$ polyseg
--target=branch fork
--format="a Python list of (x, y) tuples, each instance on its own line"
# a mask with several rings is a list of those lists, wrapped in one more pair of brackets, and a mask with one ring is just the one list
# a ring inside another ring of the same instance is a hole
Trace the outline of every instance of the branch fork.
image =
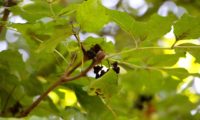
[[(35, 101), (26, 109), (20, 113), (17, 117), (24, 117), (28, 115), (33, 109), (39, 105), (39, 104), (48, 94), (49, 93), (53, 90), (60, 85), (68, 82), (73, 80), (77, 80), (82, 77), (85, 77), (88, 71), (92, 69), (95, 65), (99, 64), (104, 58), (105, 57), (105, 53), (101, 50), (99, 50), (96, 55), (92, 60), (92, 63), (84, 70), (77, 75), (75, 76), (70, 77), (72, 76), (70, 76), (78, 67), (82, 65), (82, 62), (80, 62), (76, 65), (70, 70), (68, 70), (63, 74), (65, 75), (61, 76), (59, 80), (58, 80), (45, 91), (39, 98)], [(84, 55), (84, 57), (85, 61), (84, 59), (85, 62), (90, 60), (86, 55), (85, 53)]]

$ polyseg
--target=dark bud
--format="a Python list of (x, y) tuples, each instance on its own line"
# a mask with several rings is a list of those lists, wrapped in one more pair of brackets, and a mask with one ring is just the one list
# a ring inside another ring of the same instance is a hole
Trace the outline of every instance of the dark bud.
[(121, 68), (117, 67), (112, 69), (118, 74), (120, 73), (120, 69)]
[(99, 73), (98, 75), (97, 73), (95, 77), (96, 79), (100, 77)]
[(99, 54), (102, 50), (101, 47), (97, 44), (95, 45), (94, 46), (89, 49), (91, 50), (86, 50), (88, 51), (84, 52), (85, 56), (89, 59), (94, 59), (97, 55), (99, 58)]
[[(108, 72), (108, 70), (106, 71), (102, 70), (103, 66), (96, 66), (92, 69), (94, 69), (94, 73), (97, 75), (95, 77), (96, 79), (101, 77), (102, 76), (107, 72)], [(100, 73), (99, 74), (99, 72), (100, 72)]]
[(101, 50), (102, 50), (100, 46), (97, 44), (96, 44), (90, 49), (92, 50), (96, 53), (97, 53)]
[(153, 98), (153, 96), (149, 95), (140, 95), (139, 97), (139, 101), (144, 102), (150, 102)]
[(102, 66), (96, 65), (98, 66), (94, 66), (94, 68), (93, 66), (94, 72), (96, 75), (95, 79), (96, 77), (96, 79), (100, 77), (101, 77), (99, 73), (102, 69), (104, 67)]
[(98, 74), (100, 70), (101, 71), (103, 67), (104, 66), (97, 66), (99, 65), (93, 67), (95, 75), (96, 74)]
[(143, 103), (139, 102), (136, 102), (134, 106), (135, 108), (139, 110), (143, 110), (144, 108), (144, 107)]
[(113, 67), (117, 67), (118, 66), (118, 62), (114, 62), (113, 64), (112, 62)]
[(120, 67), (118, 67), (118, 63), (116, 62), (115, 61), (112, 65), (112, 69), (118, 74), (120, 73)]
[(97, 54), (93, 51), (91, 50), (87, 50), (89, 51), (86, 51), (86, 55), (88, 58), (89, 59), (93, 59), (96, 55)]
[(103, 76), (106, 72), (103, 70), (101, 70), (100, 76)]
[(153, 96), (151, 95), (139, 95), (137, 100), (135, 102), (134, 107), (139, 110), (143, 110), (145, 103), (146, 103), (150, 102), (153, 98)]

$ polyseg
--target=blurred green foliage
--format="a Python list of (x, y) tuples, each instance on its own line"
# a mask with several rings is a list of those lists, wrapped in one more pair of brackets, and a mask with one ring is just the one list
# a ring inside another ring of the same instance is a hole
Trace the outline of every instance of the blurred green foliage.
[[(78, 33), (83, 46), (87, 51), (96, 44), (99, 44), (106, 54), (105, 58), (99, 65), (110, 69), (103, 76), (97, 79), (91, 77), (93, 70), (85, 77), (64, 84), (58, 87), (66, 90), (70, 89), (76, 94), (77, 100), (75, 104), (63, 107), (61, 100), (57, 103), (53, 102), (55, 98), (47, 96), (28, 116), (21, 119), (34, 120), (47, 120), (51, 119), (78, 120), (174, 120), (196, 120), (200, 119), (199, 105), (200, 101), (199, 93), (194, 89), (194, 78), (199, 77), (199, 73), (193, 73), (189, 70), (176, 65), (180, 58), (185, 58), (187, 52), (195, 58), (195, 65), (200, 63), (199, 51), (200, 46), (194, 42), (200, 37), (200, 4), (199, 0), (174, 0), (170, 2), (180, 7), (184, 8), (186, 12), (181, 17), (172, 12), (168, 12), (166, 16), (159, 14), (158, 11), (162, 5), (167, 2), (164, 0), (146, 0), (145, 3), (148, 7), (145, 13), (141, 15), (136, 14), (139, 9), (132, 8), (126, 3), (120, 0), (114, 9), (104, 7), (101, 0), (43, 0), (32, 0), (29, 4), (22, 5), (22, 1), (17, 1), (17, 5), (8, 8), (11, 13), (6, 23), (0, 21), (3, 30), (0, 34), (1, 40), (6, 41), (8, 47), (0, 52), (0, 119), (17, 120), (16, 116), (22, 111), (33, 103), (34, 100), (40, 95), (64, 73), (67, 67), (73, 67), (78, 62), (83, 60), (83, 57), (80, 46), (75, 39), (73, 35)], [(116, 74), (112, 69), (112, 63), (117, 61), (120, 68), (120, 73)], [(11, 36), (10, 30), (17, 32), (13, 37), (18, 39), (14, 42), (10, 42), (7, 36)], [(10, 20), (17, 16), (27, 21), (23, 23), (17, 23)], [(85, 62), (80, 68), (76, 69), (73, 75), (78, 73), (89, 65)], [(175, 37), (171, 39), (164, 36), (172, 29)], [(23, 60), (24, 54), (20, 53), (18, 49), (23, 49), (28, 55), (27, 60)], [(175, 38), (174, 46), (163, 47), (164, 41), (173, 44)], [(59, 99), (71, 99), (63, 97), (58, 91), (54, 90)], [(4, 15), (3, 7), (1, 7), (0, 17)], [(1, 6), (8, 1), (0, 1)], [(174, 50), (168, 54), (166, 50)], [(189, 60), (186, 64), (192, 64)], [(186, 40), (185, 44), (180, 42)], [(147, 98), (151, 95), (151, 99)], [(127, 6), (130, 8), (123, 8)], [(193, 68), (200, 70), (200, 68)]]

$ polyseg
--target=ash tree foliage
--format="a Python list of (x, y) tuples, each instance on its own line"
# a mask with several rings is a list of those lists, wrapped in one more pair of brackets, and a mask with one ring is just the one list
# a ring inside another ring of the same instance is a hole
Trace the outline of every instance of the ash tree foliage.
[(144, 3), (138, 7), (134, 7), (134, 1), (122, 0), (113, 1), (113, 5), (109, 6), (105, 0), (31, 0), (27, 3), (22, 0), (0, 0), (0, 14), (1, 18), (0, 25), (0, 111), (0, 119), (5, 119), (46, 120), (50, 119), (77, 120), (200, 120), (200, 114), (199, 109), (200, 99), (198, 89), (200, 65), (200, 48), (198, 39), (200, 36), (200, 4), (199, 0), (173, 0), (169, 1), (161, 0), (139, 0)]

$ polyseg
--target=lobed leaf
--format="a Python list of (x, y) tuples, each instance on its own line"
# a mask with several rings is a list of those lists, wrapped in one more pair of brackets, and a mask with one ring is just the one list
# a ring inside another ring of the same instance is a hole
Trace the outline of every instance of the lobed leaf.
[(200, 37), (200, 17), (196, 16), (198, 17), (194, 17), (187, 14), (184, 14), (174, 25), (174, 32), (177, 40), (190, 39), (195, 39)]
[(89, 0), (85, 1), (81, 4), (80, 5), (77, 9), (76, 18), (82, 29), (88, 32), (96, 32), (100, 31), (105, 24), (108, 23), (108, 15), (107, 17), (105, 8), (101, 5), (99, 0)]

